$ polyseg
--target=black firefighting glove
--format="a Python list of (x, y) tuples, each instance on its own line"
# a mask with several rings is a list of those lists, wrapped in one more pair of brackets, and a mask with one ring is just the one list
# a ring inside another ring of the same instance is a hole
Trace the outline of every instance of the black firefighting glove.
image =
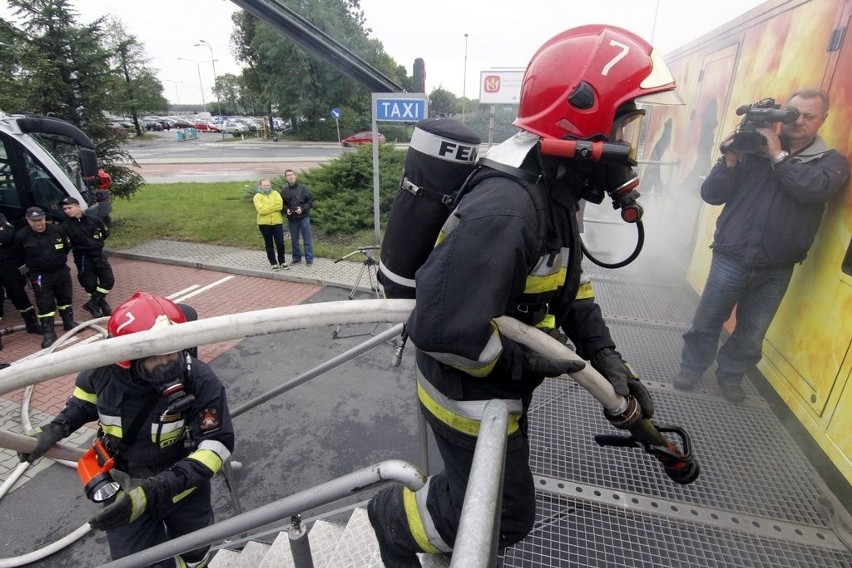
[(42, 427), (38, 427), (25, 433), (28, 435), (36, 438), (37, 444), (34, 450), (28, 453), (19, 452), (18, 457), (21, 462), (27, 462), (31, 463), (41, 457), (54, 445), (69, 434), (64, 426), (52, 422)]
[(616, 393), (622, 396), (632, 395), (640, 406), (646, 418), (652, 418), (654, 411), (654, 403), (649, 392), (618, 352), (611, 348), (605, 348), (596, 352), (591, 359), (592, 366), (604, 376), (612, 385)]
[(148, 509), (154, 507), (161, 502), (169, 498), (170, 492), (167, 481), (161, 476), (157, 475), (146, 479), (138, 486), (126, 492), (122, 491), (118, 493), (116, 499), (88, 521), (93, 529), (108, 530), (125, 526), (134, 522)]
[(530, 373), (541, 376), (548, 377), (556, 377), (566, 374), (576, 373), (585, 368), (585, 362), (581, 360), (554, 360), (541, 355), (522, 344), (518, 344), (523, 357), (523, 361), (524, 369)]

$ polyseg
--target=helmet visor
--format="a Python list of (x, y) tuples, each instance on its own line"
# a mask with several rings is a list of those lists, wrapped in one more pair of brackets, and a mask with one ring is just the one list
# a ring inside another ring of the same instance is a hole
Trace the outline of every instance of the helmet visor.
[(635, 163), (641, 133), (642, 119), (645, 113), (642, 109), (630, 112), (619, 117), (613, 122), (613, 128), (609, 140), (611, 143), (615, 143), (629, 145), (630, 149), (628, 158), (631, 163)]

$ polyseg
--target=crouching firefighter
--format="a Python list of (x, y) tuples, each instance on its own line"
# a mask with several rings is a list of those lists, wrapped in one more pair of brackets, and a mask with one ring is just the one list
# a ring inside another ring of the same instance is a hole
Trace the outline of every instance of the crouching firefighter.
[(589, 282), (581, 280), (581, 258), (577, 212), (582, 198), (599, 203), (608, 194), (625, 219), (635, 220), (638, 209), (632, 147), (624, 137), (632, 129), (638, 131), (636, 102), (665, 94), (675, 103), (674, 82), (664, 63), (644, 40), (620, 28), (595, 25), (568, 30), (547, 41), (529, 62), (522, 85), (518, 119), (513, 123), (523, 130), (478, 160), (478, 169), (464, 186), (432, 252), (416, 273), (416, 306), (407, 323), (407, 332), (417, 351), (419, 402), (443, 458), (444, 468), (415, 493), (399, 486), (386, 487), (373, 498), (367, 508), (386, 567), (420, 567), (416, 552), (450, 552), (454, 546), (482, 413), (488, 399), (502, 399), (509, 408), (508, 440), (503, 487), (499, 543), (500, 549), (522, 540), (532, 528), (535, 516), (535, 488), (530, 467), (526, 416), (534, 391), (546, 378), (579, 371), (585, 365), (581, 361), (561, 363), (545, 359), (500, 335), (493, 319), (505, 314), (555, 334), (565, 333), (581, 356), (610, 381), (618, 394), (635, 398), (647, 418), (654, 414), (651, 396), (616, 349)]
[[(53, 445), (90, 421), (98, 420), (99, 428), (94, 447), (77, 464), (88, 497), (107, 505), (89, 521), (92, 528), (106, 530), (112, 559), (117, 559), (213, 524), (210, 482), (212, 476), (221, 469), (234, 447), (234, 435), (224, 387), (208, 365), (182, 351), (123, 362), (81, 373), (77, 378), (74, 391), (64, 410), (38, 433), (36, 450), (20, 458), (30, 462), (41, 456)], [(139, 292), (116, 308), (108, 322), (108, 332), (115, 337), (187, 322), (184, 312), (168, 299)], [(208, 565), (208, 546), (158, 564), (163, 567), (202, 567)]]

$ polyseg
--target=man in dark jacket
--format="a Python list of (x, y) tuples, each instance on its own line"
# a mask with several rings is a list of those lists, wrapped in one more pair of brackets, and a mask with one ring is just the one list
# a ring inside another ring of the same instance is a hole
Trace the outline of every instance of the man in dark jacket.
[[(577, 213), (580, 200), (589, 197), (600, 201), (606, 192), (621, 191), (636, 181), (627, 159), (629, 144), (622, 143), (625, 126), (640, 116), (634, 102), (645, 96), (673, 90), (675, 85), (664, 64), (651, 58), (651, 46), (630, 32), (613, 27), (586, 26), (554, 36), (532, 57), (522, 86), (518, 120), (513, 123), (523, 131), (488, 152), (464, 196), (442, 228), (438, 243), (416, 275), (416, 305), (406, 326), (417, 351), (419, 403), (443, 459), (444, 468), (416, 492), (400, 487), (387, 487), (370, 500), (368, 512), (385, 566), (411, 568), (420, 566), (417, 552), (450, 552), (454, 547), (483, 410), (490, 399), (502, 399), (510, 411), (498, 546), (505, 547), (523, 539), (532, 528), (535, 517), (535, 487), (530, 469), (526, 417), (535, 388), (546, 378), (582, 370), (583, 362), (562, 363), (545, 359), (501, 335), (493, 319), (506, 314), (556, 335), (564, 331), (582, 356), (610, 381), (618, 395), (634, 397), (645, 416), (653, 416), (653, 402), (648, 392), (617, 352), (589, 282), (581, 279), (581, 257)], [(601, 152), (605, 140), (625, 153), (604, 165), (567, 157), (578, 139)], [(434, 136), (418, 151), (437, 153), (451, 146)], [(612, 65), (612, 49), (589, 47), (623, 45), (623, 58)], [(585, 193), (592, 185), (601, 192)], [(597, 71), (608, 66), (607, 75)]]
[[(43, 455), (51, 446), (89, 422), (97, 420), (99, 424), (98, 439), (115, 460), (112, 478), (121, 489), (107, 505), (89, 521), (93, 528), (105, 530), (113, 559), (120, 558), (210, 525), (213, 521), (210, 480), (229, 458), (234, 446), (234, 434), (224, 387), (208, 365), (182, 352), (157, 355), (82, 372), (77, 378), (73, 395), (62, 412), (36, 434), (38, 441), (34, 452), (20, 455), (22, 460), (31, 462)], [(137, 291), (131, 299), (117, 307), (108, 324), (110, 335), (115, 337), (186, 322), (184, 311), (168, 299)], [(199, 568), (207, 565), (209, 546), (180, 555), (177, 566)], [(157, 565), (164, 568), (176, 566), (174, 558)]]
[[(0, 212), (0, 299), (4, 290), (6, 296), (19, 311), (25, 323), (27, 332), (40, 335), (42, 332), (35, 309), (25, 291), (25, 280), (18, 268), (24, 263), (15, 247), (15, 233), (14, 226), (8, 222), (4, 215)], [(3, 302), (0, 301), (0, 321), (4, 312)]]
[(95, 317), (110, 316), (112, 311), (105, 297), (113, 287), (115, 280), (111, 266), (103, 250), (105, 242), (111, 232), (102, 220), (85, 215), (77, 199), (69, 196), (60, 202), (67, 219), (62, 222), (61, 227), (69, 237), (77, 272), (77, 277), (80, 284), (91, 297), (82, 307)]
[[(741, 382), (746, 372), (760, 360), (764, 337), (788, 287), (795, 264), (804, 260), (817, 232), (828, 201), (839, 193), (849, 180), (850, 172), (846, 158), (828, 147), (817, 133), (828, 115), (829, 95), (821, 89), (803, 89), (793, 93), (786, 105), (798, 109), (799, 115), (795, 122), (782, 125), (780, 137), (772, 128), (758, 128), (765, 141), (757, 153), (737, 153), (732, 145), (733, 133), (722, 144), (722, 155), (702, 185), (701, 196), (707, 203), (724, 206), (717, 222), (712, 248), (713, 254), (709, 275), (690, 329), (685, 333), (680, 373), (672, 379), (677, 389), (691, 390), (716, 359), (718, 366), (716, 375), (723, 397), (732, 402), (741, 402), (746, 398)], [(737, 305), (735, 329), (723, 346), (717, 350), (722, 327), (731, 314)]]
[(26, 212), (27, 227), (22, 228), (16, 233), (15, 242), (16, 249), (21, 256), (28, 270), (28, 278), (33, 290), (43, 333), (42, 348), (49, 347), (55, 341), (54, 318), (58, 307), (65, 332), (72, 329), (78, 324), (73, 320), (72, 297), (73, 290), (67, 259), (69, 240), (63, 229), (53, 224), (48, 224), (43, 210), (38, 207), (30, 207)]
[(284, 203), (284, 211), (288, 220), (288, 226), (293, 248), (291, 265), (298, 265), (301, 261), (302, 253), (299, 243), (300, 233), (303, 241), (306, 265), (312, 265), (314, 258), (310, 217), (310, 211), (313, 206), (313, 198), (307, 186), (297, 182), (297, 175), (291, 168), (284, 172), (287, 184), (281, 191), (282, 198)]

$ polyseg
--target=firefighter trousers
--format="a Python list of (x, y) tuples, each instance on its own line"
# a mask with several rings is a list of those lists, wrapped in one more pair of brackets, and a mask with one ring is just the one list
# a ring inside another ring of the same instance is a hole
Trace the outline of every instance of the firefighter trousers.
[(106, 256), (103, 252), (95, 253), (74, 255), (74, 259), (77, 270), (77, 280), (87, 293), (91, 295), (95, 292), (99, 292), (106, 294), (114, 287), (115, 280), (112, 268)]
[(73, 288), (69, 269), (67, 265), (57, 270), (49, 272), (29, 273), (28, 278), (34, 292), (35, 301), (40, 317), (51, 317), (55, 314), (57, 306), (61, 309), (68, 307), (72, 304), (72, 294)]
[[(455, 430), (441, 421), (426, 408), (422, 407), (433, 433), (444, 464), (444, 471), (430, 477), (425, 487), (416, 492), (396, 486), (387, 488), (375, 496), (370, 504), (370, 517), (380, 542), (392, 553), (402, 556), (418, 552), (449, 552), (454, 546), (477, 437)], [(529, 443), (523, 427), (519, 427), (509, 435), (506, 456), (501, 511), (499, 547), (503, 548), (522, 540), (532, 528), (535, 516), (535, 495), (533, 478), (529, 465)]]

